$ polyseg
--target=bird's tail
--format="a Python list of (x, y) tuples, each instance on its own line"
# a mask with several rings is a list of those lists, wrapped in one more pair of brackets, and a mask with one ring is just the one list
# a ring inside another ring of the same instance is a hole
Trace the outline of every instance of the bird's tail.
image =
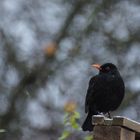
[(83, 131), (93, 131), (93, 127), (94, 127), (92, 124), (92, 114), (90, 113), (88, 113), (87, 117), (82, 126)]

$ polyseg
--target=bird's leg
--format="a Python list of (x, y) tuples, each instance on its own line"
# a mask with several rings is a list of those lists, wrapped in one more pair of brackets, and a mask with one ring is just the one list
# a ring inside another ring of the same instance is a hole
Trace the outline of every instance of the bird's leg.
[(108, 116), (111, 120), (111, 116), (110, 112), (106, 112), (108, 113)]

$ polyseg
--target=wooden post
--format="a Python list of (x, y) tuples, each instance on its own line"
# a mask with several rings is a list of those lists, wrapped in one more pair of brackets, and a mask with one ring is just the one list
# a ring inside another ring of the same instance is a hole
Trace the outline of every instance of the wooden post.
[(96, 115), (94, 116), (93, 117), (93, 123), (94, 127), (93, 132), (94, 140), (140, 140), (140, 123), (137, 122), (129, 119), (128, 118), (120, 117), (114, 117), (113, 119), (109, 119), (104, 117), (100, 115)]

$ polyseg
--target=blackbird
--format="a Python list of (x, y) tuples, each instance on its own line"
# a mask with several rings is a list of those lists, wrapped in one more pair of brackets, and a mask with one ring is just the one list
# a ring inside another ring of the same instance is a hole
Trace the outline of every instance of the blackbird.
[(93, 115), (97, 115), (101, 113), (106, 114), (107, 112), (110, 118), (110, 111), (113, 111), (117, 109), (121, 103), (124, 97), (125, 87), (123, 80), (117, 68), (114, 64), (110, 63), (106, 63), (102, 65), (97, 64), (91, 65), (94, 67), (98, 69), (99, 70), (99, 74), (91, 78), (89, 82), (89, 86), (87, 92), (85, 102), (85, 112), (88, 113), (87, 117), (82, 126), (83, 131), (93, 131), (92, 118)]

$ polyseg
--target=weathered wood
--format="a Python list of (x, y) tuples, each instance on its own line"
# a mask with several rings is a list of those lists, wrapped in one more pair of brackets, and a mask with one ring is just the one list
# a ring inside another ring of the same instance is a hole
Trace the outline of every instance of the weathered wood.
[(113, 118), (114, 119), (109, 119), (101, 115), (94, 115), (93, 118), (92, 122), (94, 126), (94, 140), (140, 140), (140, 123), (137, 122), (127, 118), (118, 116)]
[(119, 117), (115, 117), (114, 116), (112, 125), (117, 125), (125, 127), (134, 131), (138, 133), (140, 133), (140, 123), (137, 122), (133, 120), (126, 118), (118, 116)]
[(102, 115), (94, 115), (92, 119), (93, 126), (94, 125), (112, 125), (112, 123), (113, 119), (111, 119), (107, 118)]
[(102, 115), (94, 115), (92, 119), (92, 124), (96, 125), (100, 125), (104, 124), (104, 116)]
[(137, 122), (133, 120), (126, 118), (118, 116), (116, 117), (115, 118), (114, 116), (112, 125), (119, 125), (123, 127), (125, 127), (129, 129), (134, 131), (136, 133), (136, 137), (135, 140), (140, 140), (140, 123)]
[(94, 135), (94, 140), (135, 140), (135, 132), (128, 130), (119, 126), (95, 126), (94, 128), (94, 132), (93, 137)]

